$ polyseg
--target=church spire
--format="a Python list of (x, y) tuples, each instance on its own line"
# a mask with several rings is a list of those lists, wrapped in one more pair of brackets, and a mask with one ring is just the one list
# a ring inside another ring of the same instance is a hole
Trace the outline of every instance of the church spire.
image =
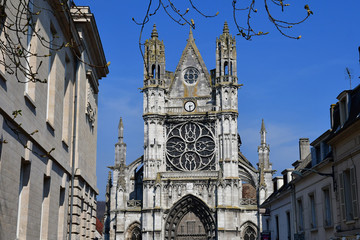
[(273, 191), (272, 177), (274, 172), (272, 169), (272, 164), (270, 161), (269, 155), (270, 149), (269, 145), (266, 142), (266, 130), (265, 126), (264, 119), (262, 119), (261, 128), (260, 130), (261, 142), (260, 146), (258, 146), (258, 152), (259, 162), (258, 164), (260, 188), (260, 203), (262, 203)]
[(124, 127), (122, 118), (120, 118), (118, 128), (118, 141), (115, 145), (115, 166), (120, 166), (120, 164), (125, 164), (126, 160), (126, 145), (124, 142)]

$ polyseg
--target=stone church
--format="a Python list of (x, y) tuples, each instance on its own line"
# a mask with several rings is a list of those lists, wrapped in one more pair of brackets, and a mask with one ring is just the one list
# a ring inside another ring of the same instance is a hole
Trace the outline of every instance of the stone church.
[(236, 47), (235, 38), (230, 33), (226, 22), (222, 33), (216, 40), (216, 69), (208, 71), (197, 47), (191, 31), (175, 72), (165, 71), (165, 49), (163, 41), (159, 40), (155, 24), (150, 38), (145, 43), (145, 59), (143, 95), (144, 143), (144, 154), (130, 164), (126, 166), (126, 145), (123, 138), (124, 126), (120, 118), (118, 140), (115, 146), (115, 163), (109, 174), (107, 189), (107, 211), (105, 219), (105, 239), (164, 239), (168, 240), (203, 239), (257, 239), (260, 219), (258, 212), (258, 206), (273, 190), (271, 178), (273, 173), (269, 159), (269, 147), (266, 143), (266, 130), (263, 122), (261, 128), (261, 144), (258, 149), (259, 155), (258, 169), (254, 167), (240, 151), (241, 141), (237, 128), (238, 108), (238, 90), (241, 86), (238, 82), (237, 74)]

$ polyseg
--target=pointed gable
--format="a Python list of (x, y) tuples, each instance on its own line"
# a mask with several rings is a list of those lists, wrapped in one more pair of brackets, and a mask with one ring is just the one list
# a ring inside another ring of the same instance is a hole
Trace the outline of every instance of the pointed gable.
[(206, 67), (199, 51), (195, 43), (192, 32), (190, 27), (189, 39), (188, 37), (186, 48), (183, 51), (182, 55), (178, 64), (171, 83), (169, 91), (171, 97), (181, 98), (210, 96), (211, 92), (211, 80), (210, 75)]

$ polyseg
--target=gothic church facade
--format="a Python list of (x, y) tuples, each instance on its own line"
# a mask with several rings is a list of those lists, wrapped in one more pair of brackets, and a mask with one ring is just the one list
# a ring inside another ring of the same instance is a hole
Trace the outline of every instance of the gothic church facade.
[(111, 168), (114, 174), (109, 174), (107, 193), (107, 210), (105, 222), (105, 239), (208, 239), (255, 239), (259, 231), (258, 204), (272, 193), (272, 172), (269, 160), (269, 148), (266, 143), (264, 123), (261, 128), (261, 146), (259, 146), (259, 169), (254, 168), (240, 151), (241, 141), (237, 130), (238, 106), (238, 90), (240, 86), (237, 76), (236, 47), (235, 38), (230, 33), (226, 22), (222, 33), (216, 40), (216, 69), (208, 71), (196, 45), (191, 30), (184, 50), (175, 72), (165, 71), (165, 58), (164, 43), (158, 39), (158, 35), (155, 25), (150, 38), (145, 43), (145, 61), (143, 94), (144, 144), (144, 155), (126, 166), (126, 145), (123, 138), (124, 126), (121, 119), (119, 125), (119, 139), (115, 146), (115, 164)]

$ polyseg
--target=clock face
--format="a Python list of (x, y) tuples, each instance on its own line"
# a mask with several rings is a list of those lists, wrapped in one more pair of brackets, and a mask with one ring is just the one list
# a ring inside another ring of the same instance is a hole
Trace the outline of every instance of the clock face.
[(195, 110), (196, 106), (194, 102), (192, 101), (188, 101), (184, 104), (184, 108), (187, 112), (191, 112)]

